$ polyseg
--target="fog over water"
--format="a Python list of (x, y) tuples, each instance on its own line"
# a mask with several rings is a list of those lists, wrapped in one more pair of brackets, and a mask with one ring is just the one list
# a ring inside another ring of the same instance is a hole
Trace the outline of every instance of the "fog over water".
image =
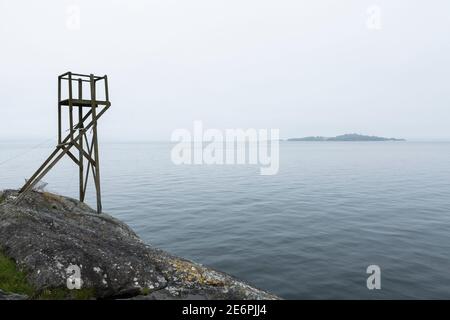
[(4, 139), (37, 137), (44, 139), (56, 135), (56, 76), (69, 70), (80, 73), (109, 74), (112, 107), (101, 121), (101, 138), (113, 141), (136, 140), (168, 140), (172, 131), (178, 128), (191, 128), (194, 120), (202, 120), (208, 128), (279, 128), (282, 138), (315, 135), (331, 136), (353, 132), (365, 134), (412, 139), (450, 139), (450, 99), (448, 81), (450, 70), (450, 43), (448, 39), (450, 2), (442, 0), (428, 2), (416, 0), (375, 1), (377, 11), (373, 11), (374, 1), (358, 0), (339, 1), (255, 0), (177, 0), (100, 0), (96, 1), (80, 0), (63, 1), (57, 0), (27, 1), (0, 0), (0, 71), (1, 118), (8, 120), (8, 125), (0, 126), (0, 137)]

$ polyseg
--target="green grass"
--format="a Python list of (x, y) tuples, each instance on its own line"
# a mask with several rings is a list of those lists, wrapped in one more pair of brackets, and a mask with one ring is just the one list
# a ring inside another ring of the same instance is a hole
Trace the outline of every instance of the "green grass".
[(79, 290), (70, 290), (66, 288), (50, 288), (39, 292), (28, 283), (25, 273), (18, 270), (14, 261), (0, 252), (0, 289), (6, 292), (20, 294), (24, 294), (28, 296), (32, 299), (45, 300), (61, 300), (66, 299), (85, 300), (95, 298), (95, 290), (91, 288), (83, 288)]
[(95, 290), (91, 288), (84, 288), (77, 290), (70, 290), (66, 288), (53, 288), (44, 290), (33, 298), (41, 300), (63, 300), (67, 299), (76, 300), (87, 300), (95, 298)]
[(17, 270), (16, 265), (13, 260), (9, 259), (0, 252), (0, 287), (3, 291), (16, 293), (21, 294), (25, 294), (29, 296), (33, 295), (35, 291), (29, 284), (26, 279), (26, 275), (22, 272)]

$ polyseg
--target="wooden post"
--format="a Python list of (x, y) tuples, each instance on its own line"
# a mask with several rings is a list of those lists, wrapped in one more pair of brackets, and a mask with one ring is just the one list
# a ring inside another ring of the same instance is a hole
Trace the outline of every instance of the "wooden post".
[(100, 181), (100, 173), (98, 148), (97, 125), (97, 121), (93, 120), (96, 118), (96, 110), (97, 106), (96, 101), (96, 83), (93, 74), (90, 75), (91, 97), (91, 106), (93, 121), (95, 121), (93, 124), (93, 135), (92, 139), (91, 148), (93, 148), (94, 153), (95, 169), (93, 172), (95, 183), (97, 198), (97, 208), (98, 214), (102, 212), (101, 196)]
[[(79, 197), (81, 202), (83, 202), (85, 197), (84, 182), (84, 175), (83, 152), (83, 132), (84, 128), (83, 121), (83, 109), (80, 105), (78, 108), (79, 130), (78, 128), (79, 133), (79, 137), (80, 137), (78, 142), (79, 146)], [(82, 79), (78, 79), (78, 99), (81, 100), (83, 99), (83, 95), (82, 90), (83, 92), (82, 83)]]
[(59, 76), (58, 79), (58, 145), (61, 144), (62, 133), (61, 114), (61, 76)]
[(68, 102), (69, 106), (69, 124), (70, 140), (73, 141), (73, 104), (72, 81), (72, 73), (69, 73), (68, 77), (69, 79), (69, 98)]

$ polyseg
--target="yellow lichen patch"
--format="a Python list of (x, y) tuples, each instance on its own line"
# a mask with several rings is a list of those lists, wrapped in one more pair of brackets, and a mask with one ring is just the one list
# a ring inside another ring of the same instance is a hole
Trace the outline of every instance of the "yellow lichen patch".
[(51, 193), (47, 192), (43, 192), (42, 194), (44, 198), (48, 201), (61, 202), (61, 196)]
[(187, 282), (200, 284), (202, 285), (219, 286), (224, 285), (223, 280), (217, 277), (214, 277), (211, 273), (199, 266), (197, 266), (189, 262), (177, 259), (170, 261), (171, 266), (175, 269), (181, 279), (182, 280)]

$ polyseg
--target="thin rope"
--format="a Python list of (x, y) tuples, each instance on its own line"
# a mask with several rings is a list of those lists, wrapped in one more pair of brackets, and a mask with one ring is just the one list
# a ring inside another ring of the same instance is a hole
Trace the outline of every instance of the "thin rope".
[[(4, 165), (4, 164), (21, 157), (36, 149), (50, 141), (54, 139), (52, 138), (50, 138), (32, 147), (26, 151), (24, 152), (7, 159), (1, 162), (0, 161), (0, 166)], [(64, 131), (67, 132), (71, 129), (68, 129)]]
[(50, 139), (46, 139), (45, 141), (41, 142), (38, 144), (32, 147), (24, 152), (7, 159), (1, 162), (0, 161), (0, 166), (4, 165), (4, 164), (16, 159), (25, 155), (36, 149), (54, 139), (52, 138)]

